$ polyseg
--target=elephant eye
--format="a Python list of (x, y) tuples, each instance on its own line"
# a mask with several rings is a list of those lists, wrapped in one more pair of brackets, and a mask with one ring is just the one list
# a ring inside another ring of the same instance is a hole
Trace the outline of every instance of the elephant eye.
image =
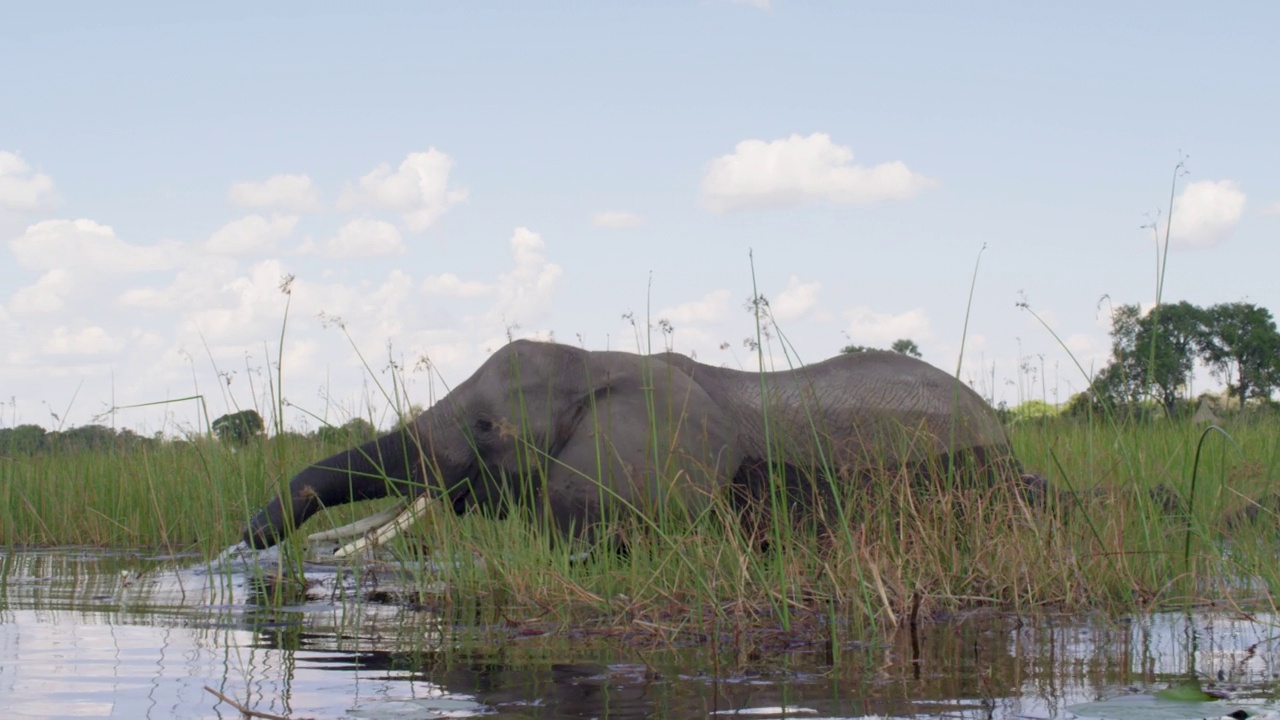
[(489, 433), (493, 428), (493, 424), (490, 420), (484, 419), (478, 419), (475, 423), (476, 430), (482, 433)]

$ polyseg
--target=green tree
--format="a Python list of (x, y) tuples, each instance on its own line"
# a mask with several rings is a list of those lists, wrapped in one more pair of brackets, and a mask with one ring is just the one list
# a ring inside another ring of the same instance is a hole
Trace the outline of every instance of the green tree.
[(31, 424), (25, 424), (10, 428), (0, 428), (0, 454), (8, 456), (19, 455), (32, 455), (44, 449), (46, 445), (46, 431), (42, 426)]
[(891, 346), (891, 351), (921, 359), (922, 355), (916, 343), (912, 340), (908, 338), (903, 338), (895, 341)]
[(1169, 414), (1173, 414), (1178, 400), (1189, 383), (1204, 331), (1205, 311), (1185, 301), (1174, 304), (1162, 305), (1154, 308), (1139, 321), (1135, 342), (1133, 368), (1138, 378)]
[(1190, 378), (1204, 333), (1205, 311), (1183, 300), (1178, 303), (1158, 306), (1144, 315), (1138, 305), (1121, 305), (1114, 309), (1112, 315), (1112, 360), (1091, 382), (1088, 398), (1073, 403), (1075, 411), (1091, 406), (1097, 412), (1105, 405), (1115, 409), (1134, 409), (1137, 403), (1148, 397), (1158, 402), (1168, 414), (1173, 414)]
[(265, 427), (263, 420), (257, 411), (250, 409), (222, 416), (214, 420), (212, 424), (212, 430), (220, 441), (241, 445), (245, 445), (252, 439), (262, 434)]
[(1077, 394), (1071, 398), (1065, 410), (1066, 414), (1073, 416), (1083, 416), (1090, 413), (1101, 414), (1111, 411), (1129, 411), (1137, 408), (1142, 394), (1142, 385), (1128, 373), (1125, 363), (1117, 361), (1113, 356), (1113, 360), (1094, 376), (1087, 391)]
[(1231, 395), (1240, 399), (1241, 409), (1249, 398), (1259, 397), (1267, 398), (1280, 383), (1280, 333), (1269, 310), (1250, 303), (1235, 302), (1217, 304), (1207, 309), (1205, 324), (1200, 344), (1200, 356), (1215, 376), (1226, 384)]
[(1020, 422), (1052, 418), (1060, 414), (1060, 409), (1042, 400), (1033, 399), (1022, 403), (1012, 408), (1006, 408), (1004, 421), (1010, 424)]
[(416, 420), (416, 418), (425, 410), (420, 403), (412, 403), (402, 411), (396, 425), (397, 428), (403, 428), (411, 426)]
[(377, 428), (369, 421), (363, 418), (357, 417), (340, 426), (325, 425), (319, 428), (315, 433), (316, 438), (324, 442), (333, 442), (350, 445), (361, 444), (377, 437)]
[(100, 424), (91, 424), (71, 428), (67, 430), (51, 432), (46, 435), (45, 449), (60, 451), (101, 450), (111, 448), (116, 445), (117, 434), (115, 430)]
[[(903, 338), (895, 341), (891, 346), (891, 351), (918, 358), (922, 357), (919, 349), (917, 345), (913, 340), (907, 338)], [(842, 347), (841, 354), (849, 354), (868, 351), (881, 351), (882, 349), (869, 346), (851, 344)]]

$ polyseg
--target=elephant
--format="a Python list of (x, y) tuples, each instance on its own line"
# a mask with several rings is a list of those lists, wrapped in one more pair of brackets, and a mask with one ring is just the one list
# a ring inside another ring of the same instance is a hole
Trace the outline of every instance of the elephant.
[[(500, 348), (470, 377), (404, 427), (300, 470), (283, 492), (251, 518), (243, 539), (252, 548), (271, 547), (324, 507), (392, 495), (442, 497), (458, 514), (476, 508), (501, 514), (520, 507), (555, 530), (553, 536), (593, 542), (612, 519), (627, 516), (696, 519), (725, 491), (739, 510), (783, 501), (803, 512), (839, 495), (865, 487), (885, 472), (907, 471), (936, 479), (959, 467), (993, 480), (1023, 478), (998, 415), (978, 394), (949, 374), (911, 356), (885, 351), (854, 352), (786, 371), (751, 372), (712, 366), (673, 352), (645, 355), (614, 351), (591, 351), (555, 343), (519, 339)], [(785, 478), (786, 498), (770, 500), (771, 478)]]

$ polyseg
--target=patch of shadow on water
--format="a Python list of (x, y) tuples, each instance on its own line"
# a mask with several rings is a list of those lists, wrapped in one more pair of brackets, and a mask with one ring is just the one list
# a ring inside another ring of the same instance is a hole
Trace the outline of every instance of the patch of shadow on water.
[(204, 689), (205, 685), (254, 710), (298, 717), (734, 717), (1069, 718), (1100, 710), (1082, 704), (1110, 698), (1132, 709), (1135, 699), (1191, 675), (1225, 692), (1229, 700), (1185, 706), (1201, 716), (1235, 708), (1267, 713), (1277, 677), (1276, 618), (1207, 611), (1123, 619), (975, 614), (880, 634), (842, 647), (836, 657), (818, 643), (777, 641), (781, 652), (744, 653), (652, 643), (632, 644), (605, 634), (575, 631), (530, 633), (518, 624), (460, 625), (419, 606), (371, 601), (402, 571), (393, 564), (350, 567), (308, 563), (301, 592), (281, 606), (260, 602), (274, 559), (218, 562), (71, 549), (0, 553), (0, 716), (239, 717), (239, 712)]

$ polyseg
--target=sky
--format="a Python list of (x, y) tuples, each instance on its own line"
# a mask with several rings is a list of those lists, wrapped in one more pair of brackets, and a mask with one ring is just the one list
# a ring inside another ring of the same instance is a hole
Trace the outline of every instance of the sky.
[[(150, 434), (201, 431), (203, 419), (254, 407), (270, 420), (275, 392), (284, 397), (283, 425), (301, 432), (362, 417), (388, 428), (398, 402), (428, 406), (513, 336), (551, 339), (596, 350), (678, 350), (715, 365), (757, 369), (752, 296), (766, 298), (771, 316), (764, 363), (775, 368), (827, 359), (848, 344), (884, 347), (903, 337), (994, 402), (1064, 402), (1107, 362), (1111, 306), (1155, 302), (1159, 240), (1173, 217), (1162, 299), (1203, 305), (1246, 300), (1280, 312), (1280, 101), (1277, 3), (866, 3), (674, 0), (638, 3), (37, 3), (0, 9), (0, 428), (31, 422), (51, 429), (97, 422)], [(1192, 391), (1221, 387), (1202, 370)]]

